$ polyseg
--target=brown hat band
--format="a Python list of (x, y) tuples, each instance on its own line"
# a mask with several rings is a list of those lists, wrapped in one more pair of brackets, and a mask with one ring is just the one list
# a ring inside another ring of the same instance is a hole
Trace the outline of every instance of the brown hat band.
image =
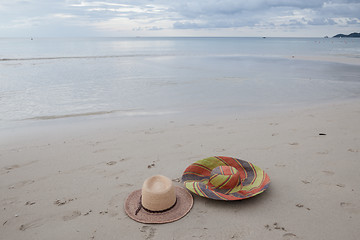
[(175, 202), (172, 206), (168, 208), (163, 210), (157, 211), (150, 210), (146, 208), (142, 205), (142, 199), (140, 195), (140, 200), (138, 206), (138, 207), (135, 212), (135, 214), (136, 216), (141, 209), (142, 208), (146, 211), (152, 213), (162, 213), (170, 210), (175, 206), (177, 202), (177, 197), (175, 201)]

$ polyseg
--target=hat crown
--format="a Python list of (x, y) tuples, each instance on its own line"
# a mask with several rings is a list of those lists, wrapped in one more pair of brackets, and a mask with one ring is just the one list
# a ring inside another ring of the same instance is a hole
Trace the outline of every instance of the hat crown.
[(141, 202), (143, 207), (149, 210), (154, 211), (162, 211), (171, 208), (175, 204), (176, 200), (176, 195), (174, 187), (171, 180), (165, 176), (159, 175), (155, 175), (145, 180), (143, 184)]
[(240, 172), (235, 168), (230, 166), (221, 166), (214, 168), (211, 173), (209, 181), (215, 188), (222, 189), (229, 189), (229, 190), (233, 189), (237, 187), (241, 184)]

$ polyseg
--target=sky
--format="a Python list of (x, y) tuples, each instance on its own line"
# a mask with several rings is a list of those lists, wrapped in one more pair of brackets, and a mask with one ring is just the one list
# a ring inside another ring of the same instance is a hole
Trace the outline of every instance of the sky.
[(0, 37), (122, 37), (145, 36), (246, 36), (287, 37), (315, 37), (332, 36), (339, 33), (348, 34), (354, 32), (360, 32), (360, 0), (222, 0), (0, 0)]

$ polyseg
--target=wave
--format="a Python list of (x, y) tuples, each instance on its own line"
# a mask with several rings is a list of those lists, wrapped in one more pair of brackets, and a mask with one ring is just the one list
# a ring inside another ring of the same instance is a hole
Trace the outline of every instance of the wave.
[(45, 60), (53, 60), (72, 59), (94, 59), (113, 58), (125, 58), (144, 57), (155, 57), (170, 56), (172, 55), (148, 54), (129, 54), (127, 55), (113, 55), (93, 56), (67, 56), (47, 57), (39, 57), (19, 58), (0, 58), (0, 61), (26, 61)]
[(177, 111), (146, 111), (137, 109), (133, 109), (131, 110), (120, 110), (102, 111), (92, 112), (78, 113), (59, 115), (51, 115), (39, 116), (23, 119), (21, 120), (50, 120), (68, 118), (82, 117), (91, 116), (96, 116), (110, 114), (117, 113), (121, 113), (122, 116), (149, 116), (164, 115), (177, 113)]

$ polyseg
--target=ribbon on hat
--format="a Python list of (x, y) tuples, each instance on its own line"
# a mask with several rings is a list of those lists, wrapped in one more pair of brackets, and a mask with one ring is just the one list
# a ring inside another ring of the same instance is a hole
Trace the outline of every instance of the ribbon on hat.
[(146, 211), (152, 213), (160, 213), (165, 212), (170, 210), (175, 206), (177, 202), (177, 197), (174, 204), (170, 207), (164, 210), (156, 211), (150, 210), (146, 208), (142, 205), (142, 199), (140, 195), (140, 199), (138, 207), (135, 212), (135, 214), (136, 216), (141, 209), (142, 208)]

